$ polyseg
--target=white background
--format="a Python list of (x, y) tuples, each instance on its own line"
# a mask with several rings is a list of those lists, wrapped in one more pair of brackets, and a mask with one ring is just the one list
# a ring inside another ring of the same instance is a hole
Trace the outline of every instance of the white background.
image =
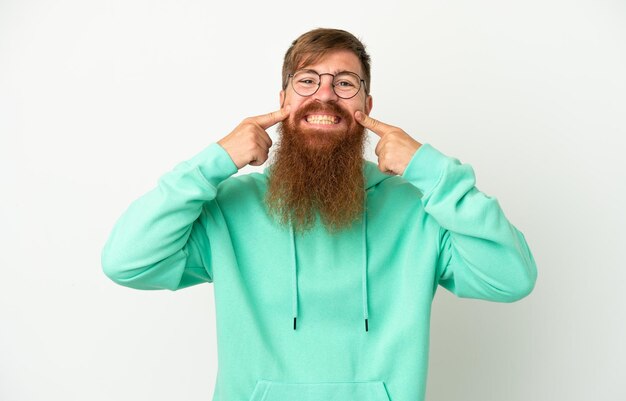
[[(100, 252), (114, 223), (130, 202), (155, 186), (160, 176), (232, 130), (242, 118), (277, 110), (282, 58), (293, 38), (319, 26), (345, 28), (364, 40), (372, 56), (373, 117), (407, 130), (414, 138), (474, 166), (478, 189), (497, 198), (511, 221), (525, 234), (538, 265), (540, 279), (530, 297), (511, 305), (459, 299), (441, 288), (433, 305), (428, 400), (532, 401), (626, 400), (625, 289), (626, 164), (623, 159), (626, 130), (626, 2), (601, 0), (451, 1), (406, 1), (227, 2), (156, 0), (62, 1), (0, 0), (0, 401), (66, 400), (210, 400), (217, 368), (212, 285), (204, 285), (177, 292), (143, 292), (116, 286), (101, 273)], [(367, 158), (376, 160), (370, 147)]]

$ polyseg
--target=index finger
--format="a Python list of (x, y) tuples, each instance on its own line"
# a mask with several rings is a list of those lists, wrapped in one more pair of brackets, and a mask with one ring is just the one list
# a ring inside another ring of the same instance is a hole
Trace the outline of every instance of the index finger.
[(269, 128), (277, 123), (286, 119), (289, 115), (290, 107), (288, 106), (267, 114), (254, 117), (251, 118), (264, 129)]
[(394, 127), (389, 125), (370, 117), (361, 111), (357, 111), (355, 114), (355, 118), (357, 122), (363, 126), (376, 134), (381, 137), (382, 137), (393, 129)]

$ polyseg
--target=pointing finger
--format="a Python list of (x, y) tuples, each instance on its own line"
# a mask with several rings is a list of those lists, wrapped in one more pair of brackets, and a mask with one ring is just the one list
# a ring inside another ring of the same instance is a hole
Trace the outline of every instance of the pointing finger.
[(252, 120), (259, 124), (263, 129), (269, 128), (277, 123), (286, 119), (289, 115), (290, 110), (290, 106), (287, 106), (276, 111), (266, 114), (258, 116), (252, 118)]
[(364, 113), (358, 110), (355, 114), (355, 118), (357, 122), (363, 126), (376, 134), (381, 137), (382, 137), (394, 128), (391, 126), (377, 120), (368, 116)]

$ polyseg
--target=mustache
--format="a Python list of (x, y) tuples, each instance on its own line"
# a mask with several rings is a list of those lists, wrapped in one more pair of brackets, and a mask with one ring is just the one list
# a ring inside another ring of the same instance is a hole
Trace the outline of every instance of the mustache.
[(353, 116), (346, 110), (337, 104), (335, 103), (324, 103), (317, 101), (313, 102), (301, 107), (295, 114), (294, 117), (295, 121), (299, 121), (303, 119), (307, 114), (320, 113), (324, 113), (333, 114), (339, 116), (341, 120), (351, 121), (354, 120)]

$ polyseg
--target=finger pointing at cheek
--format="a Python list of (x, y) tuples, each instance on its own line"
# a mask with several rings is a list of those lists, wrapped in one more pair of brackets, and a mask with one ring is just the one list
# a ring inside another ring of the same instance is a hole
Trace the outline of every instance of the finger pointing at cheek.
[(290, 106), (286, 106), (286, 107), (270, 113), (254, 117), (251, 118), (264, 129), (267, 129), (281, 121), (285, 120), (289, 116), (290, 112)]
[(355, 114), (355, 118), (357, 122), (377, 135), (382, 138), (386, 134), (390, 131), (396, 127), (385, 124), (377, 120), (370, 117), (361, 111), (357, 111)]
[(355, 114), (355, 120), (364, 127), (380, 137), (380, 139), (376, 147), (375, 152), (378, 157), (378, 167), (382, 172), (401, 175), (417, 150), (422, 145), (400, 128), (390, 125), (384, 123), (366, 115), (359, 110)]
[(266, 130), (279, 122), (284, 120), (289, 116), (290, 110), (289, 106), (267, 114), (246, 118), (230, 133), (218, 142), (227, 152), (239, 170), (247, 164), (258, 166), (264, 163), (268, 158), (269, 150), (272, 145), (272, 141)]

